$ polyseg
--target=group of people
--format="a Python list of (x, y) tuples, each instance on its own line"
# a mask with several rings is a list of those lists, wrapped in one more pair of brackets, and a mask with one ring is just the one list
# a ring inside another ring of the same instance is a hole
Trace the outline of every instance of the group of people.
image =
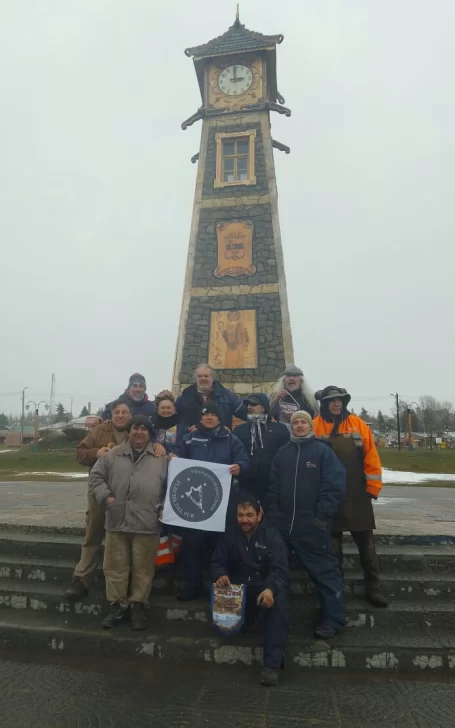
[(380, 459), (369, 426), (347, 408), (351, 397), (345, 389), (331, 385), (312, 394), (301, 371), (297, 366), (288, 366), (269, 396), (257, 392), (243, 399), (222, 385), (209, 365), (203, 363), (196, 368), (195, 383), (175, 399), (170, 391), (161, 391), (152, 401), (147, 396), (145, 378), (133, 373), (123, 394), (106, 406), (101, 423), (94, 427), (77, 448), (77, 460), (90, 468), (86, 532), (81, 555), (65, 597), (74, 601), (86, 596), (95, 573), (104, 536), (104, 570), (109, 611), (101, 626), (111, 628), (129, 618), (132, 629), (147, 628), (147, 608), (163, 526), (160, 518), (165, 497), (168, 462), (173, 457), (228, 465), (233, 478), (224, 534), (180, 527), (177, 536), (181, 544), (176, 571), (177, 599), (190, 600), (203, 596), (205, 574), (220, 587), (239, 582), (247, 586), (246, 630), (262, 621), (264, 632), (264, 655), (261, 683), (276, 685), (289, 630), (290, 612), (288, 589), (290, 553), (305, 568), (318, 593), (321, 616), (314, 637), (328, 640), (344, 626), (342, 551), (343, 533), (350, 532), (358, 548), (365, 581), (366, 597), (376, 607), (388, 607), (380, 586), (379, 568), (373, 537), (375, 525), (372, 503), (382, 488)]

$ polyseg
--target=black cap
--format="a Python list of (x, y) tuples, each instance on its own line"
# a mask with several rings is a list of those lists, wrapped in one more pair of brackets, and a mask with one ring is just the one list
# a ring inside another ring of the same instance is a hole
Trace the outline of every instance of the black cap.
[(262, 406), (262, 402), (258, 396), (253, 394), (243, 400), (244, 404), (251, 404), (256, 405), (261, 404)]
[(201, 410), (201, 417), (206, 414), (213, 414), (217, 416), (220, 420), (220, 416), (216, 403), (210, 401), (203, 405), (203, 406)]
[(134, 415), (128, 423), (126, 427), (127, 431), (130, 432), (132, 425), (142, 425), (149, 430), (150, 434), (154, 434), (154, 430), (152, 420), (148, 417), (144, 415)]
[(267, 395), (263, 393), (257, 393), (251, 395), (243, 400), (244, 405), (252, 404), (253, 405), (261, 405), (263, 408), (265, 413), (269, 413), (269, 400)]

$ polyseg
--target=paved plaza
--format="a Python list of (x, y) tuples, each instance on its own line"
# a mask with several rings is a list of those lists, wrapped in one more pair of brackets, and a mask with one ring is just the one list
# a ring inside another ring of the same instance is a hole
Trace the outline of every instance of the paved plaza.
[(385, 728), (452, 728), (455, 724), (455, 692), (452, 677), (423, 675), (422, 679), (395, 674), (384, 676), (371, 673), (326, 672), (316, 673), (284, 670), (282, 682), (276, 689), (266, 689), (258, 684), (256, 671), (242, 667), (192, 668), (170, 666), (163, 662), (149, 663), (126, 663), (121, 660), (102, 661), (88, 658), (76, 661), (46, 660), (15, 655), (11, 660), (7, 656), (0, 659), (0, 682), (2, 686), (2, 699), (0, 703), (0, 725), (5, 728), (89, 728), (213, 728)]
[[(83, 527), (86, 504), (87, 481), (72, 481), (60, 482), (0, 482), (0, 523), (14, 525), (43, 527)], [(410, 535), (448, 535), (455, 536), (455, 489), (434, 487), (396, 486), (385, 486), (375, 506), (377, 533)]]

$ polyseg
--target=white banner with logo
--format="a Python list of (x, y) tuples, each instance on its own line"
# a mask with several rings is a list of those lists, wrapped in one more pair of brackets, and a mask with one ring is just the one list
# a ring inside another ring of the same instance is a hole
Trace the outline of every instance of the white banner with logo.
[(172, 458), (169, 465), (168, 474), (168, 484), (163, 511), (162, 522), (168, 525), (218, 532), (224, 532), (232, 478), (228, 465), (224, 465), (180, 458)]

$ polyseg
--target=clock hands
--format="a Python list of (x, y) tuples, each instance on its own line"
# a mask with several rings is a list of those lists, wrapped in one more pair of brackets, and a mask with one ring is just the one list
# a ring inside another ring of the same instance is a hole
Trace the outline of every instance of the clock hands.
[(245, 77), (237, 77), (236, 72), (237, 74), (237, 66), (234, 65), (233, 68), (233, 75), (230, 79), (230, 81), (234, 83), (241, 82), (245, 80)]

